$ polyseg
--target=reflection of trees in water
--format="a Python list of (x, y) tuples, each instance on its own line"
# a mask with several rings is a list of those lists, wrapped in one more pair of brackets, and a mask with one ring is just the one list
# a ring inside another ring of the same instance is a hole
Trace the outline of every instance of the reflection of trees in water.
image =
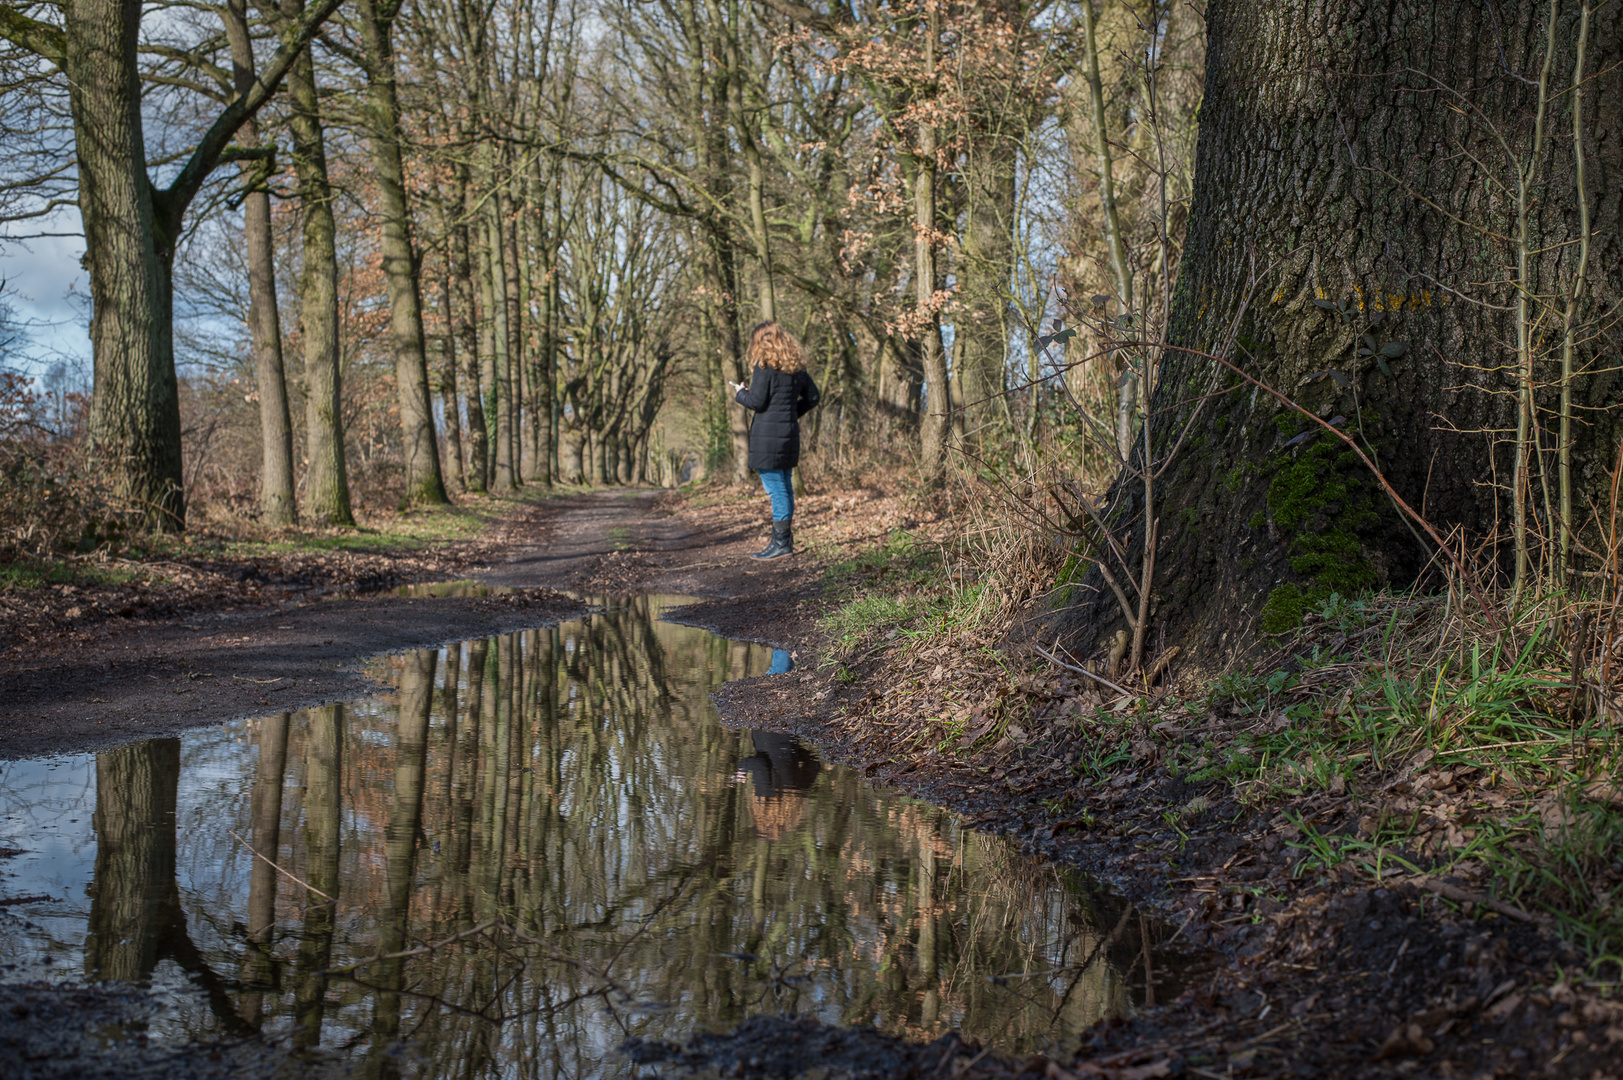
[[(1144, 930), (1135, 914), (990, 839), (957, 831), (949, 814), (900, 799), (881, 801), (847, 770), (829, 770), (787, 736), (729, 731), (714, 722), (708, 695), (724, 681), (764, 672), (769, 654), (657, 620), (655, 605), (643, 598), (559, 628), (526, 632), (396, 659), (399, 691), (393, 708), (332, 706), (261, 724), (251, 811), (252, 843), (309, 886), (251, 875), (245, 938), (229, 944), (244, 986), (233, 1017), (292, 1016), (300, 1043), (368, 1041), (371, 1074), (394, 1068), (388, 1044), (410, 1038), (428, 1057), (425, 1073), (473, 1075), (505, 1063), (521, 1074), (602, 1073), (606, 1054), (629, 1032), (669, 1035), (736, 1022), (752, 1011), (790, 1009), (930, 1038), (951, 1024), (1005, 1044), (1045, 1042), (1056, 1024), (1068, 1031), (1125, 1006)], [(174, 749), (172, 773), (105, 782), (159, 808), (167, 783), (170, 849), (126, 854), (131, 899), (153, 895), (178, 913), (173, 887)], [(323, 971), (453, 938), (498, 925), (429, 951), (364, 963), (348, 975), (324, 977)]]
[(97, 754), (95, 827), (97, 848), (85, 948), (85, 969), (88, 978), (137, 982), (148, 981), (161, 960), (171, 960), (191, 976), (205, 994), (218, 1023), (230, 1034), (247, 1030), (235, 1012), (224, 982), (210, 967), (190, 937), (176, 876), (178, 783), (180, 775), (180, 740), (168, 737)]

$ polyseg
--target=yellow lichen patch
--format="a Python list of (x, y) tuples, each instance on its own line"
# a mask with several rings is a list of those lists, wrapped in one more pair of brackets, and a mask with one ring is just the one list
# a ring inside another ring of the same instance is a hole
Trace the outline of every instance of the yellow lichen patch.
[[(1360, 287), (1354, 286), (1353, 289), (1359, 310), (1389, 311), (1416, 310), (1433, 307), (1433, 296), (1430, 290), (1422, 290), (1412, 293), (1404, 293), (1377, 291), (1367, 298)], [(1438, 294), (1435, 305), (1442, 306), (1447, 303), (1448, 297), (1444, 294)]]

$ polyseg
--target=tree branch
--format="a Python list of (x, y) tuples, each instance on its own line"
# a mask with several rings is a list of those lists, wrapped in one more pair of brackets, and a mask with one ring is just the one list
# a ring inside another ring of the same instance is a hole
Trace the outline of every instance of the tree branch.
[(65, 37), (62, 29), (48, 23), (34, 19), (7, 5), (0, 5), (0, 37), (25, 50), (31, 52), (61, 68), (65, 66)]
[(282, 33), (280, 46), (257, 76), (251, 88), (232, 102), (212, 124), (173, 183), (161, 193), (158, 201), (166, 218), (164, 233), (177, 236), (179, 219), (242, 125), (258, 111), (273, 94), (300, 54), (314, 37), (322, 23), (340, 6), (342, 0), (318, 0), (314, 7), (308, 9), (301, 20)]
[(794, 21), (826, 33), (836, 33), (841, 27), (843, 21), (828, 13), (819, 11), (807, 5), (790, 0), (757, 0), (761, 5)]

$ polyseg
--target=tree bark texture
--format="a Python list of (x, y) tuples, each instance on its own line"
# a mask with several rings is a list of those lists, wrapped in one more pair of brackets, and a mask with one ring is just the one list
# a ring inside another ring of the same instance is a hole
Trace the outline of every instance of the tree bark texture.
[[(258, 162), (247, 162), (241, 169), (244, 182), (250, 185), (243, 202), (245, 245), (249, 279), (249, 325), (259, 401), (262, 454), (260, 485), (260, 511), (263, 522), (275, 526), (293, 525), (297, 518), (291, 424), (284, 368), (276, 287), (269, 192), (257, 174), (263, 166)], [(244, 0), (231, 0), (221, 14), (231, 52), (235, 93), (245, 96), (252, 88), (255, 64)], [(257, 122), (250, 118), (241, 128), (241, 140), (249, 146), (258, 146), (260, 138)]]
[[(1517, 409), (1515, 199), (1517, 169), (1527, 169), (1550, 6), (1542, 1), (1492, 5), (1474, 0), (1325, 0), (1305, 5), (1259, 5), (1219, 0), (1209, 7), (1208, 62), (1190, 226), (1149, 417), (1157, 460), (1163, 462), (1186, 425), (1194, 425), (1160, 482), (1158, 573), (1151, 610), (1167, 639), (1231, 653), (1264, 633), (1284, 632), (1323, 596), (1413, 581), (1432, 556), (1350, 450), (1296, 413), (1197, 354), (1219, 350), (1244, 300), (1234, 359), (1241, 368), (1357, 438), (1399, 494), (1445, 534), (1458, 526), (1469, 549), (1486, 543), (1491, 567), (1506, 574)], [(1619, 336), (1602, 316), (1616, 308), (1623, 285), (1623, 71), (1593, 65), (1584, 148), (1590, 167), (1591, 270), (1572, 459), (1582, 485), (1574, 501), (1604, 509), (1617, 443)], [(1574, 276), (1578, 214), (1572, 168), (1569, 104), (1579, 3), (1559, 4), (1549, 119), (1536, 177), (1529, 293), (1555, 312)], [(1110, 495), (1109, 519), (1136, 567), (1147, 526), (1141, 480), (1125, 473)], [(1556, 344), (1538, 362), (1540, 453), (1552, 488), (1556, 442)], [(1122, 624), (1113, 602), (1095, 600), (1073, 611), (1074, 645), (1089, 649)], [(1590, 56), (1623, 56), (1623, 9), (1605, 8), (1591, 20)], [(1228, 391), (1196, 412), (1194, 402), (1215, 385)]]
[[(299, 193), (301, 221), (300, 313), (299, 322), (303, 348), (306, 406), (306, 443), (305, 506), (311, 522), (351, 527), (354, 523), (348, 486), (341, 402), (341, 376), (335, 223), (313, 62), (306, 52), (294, 65), (287, 79), (294, 169)], [(284, 0), (282, 10), (285, 19), (296, 22), (303, 10), (303, 0)]]
[(161, 527), (183, 527), (185, 517), (178, 390), (173, 360), (170, 275), (175, 237), (160, 237), (154, 190), (146, 174), (137, 47), (142, 5), (105, 0), (72, 0), (64, 6), (64, 71), (68, 79), (78, 161), (79, 195), (93, 308), (90, 331), (94, 359), (92, 403), (88, 423), (89, 444), (117, 498), (133, 503), (141, 516)]
[(533, 479), (544, 487), (551, 488), (553, 482), (555, 449), (552, 427), (554, 405), (555, 341), (556, 255), (550, 246), (550, 233), (544, 221), (546, 192), (537, 181), (532, 189), (531, 211), (526, 219), (534, 247), (540, 258), (538, 273), (532, 278), (531, 287), (535, 296), (537, 341), (527, 382), (530, 391), (526, 407), (533, 445)]
[(452, 301), (453, 285), (448, 275), (441, 284), (440, 295), (441, 318), (443, 327), (443, 364), (440, 375), (440, 386), (445, 424), (446, 456), (450, 481), (458, 491), (467, 491), (461, 435), (461, 414), (457, 375), (457, 344), (456, 317)]
[(490, 230), (482, 210), (472, 227), (477, 230), (474, 240), (474, 256), (477, 262), (478, 286), (478, 349), (482, 428), (484, 448), (485, 484), (492, 490), (497, 490), (495, 477), (501, 456), (501, 412), (500, 383), (505, 337), (499, 325), (498, 295), (495, 288), (495, 256), (490, 241)]
[(514, 487), (522, 486), (524, 377), (527, 362), (525, 344), (527, 338), (521, 266), (525, 259), (520, 247), (514, 200), (504, 190), (499, 200), (500, 212), (498, 223), (502, 236), (503, 286), (507, 312), (508, 344), (508, 423), (510, 434), (510, 455)]
[(512, 354), (511, 305), (507, 294), (506, 247), (497, 198), (493, 196), (487, 200), (485, 219), (488, 242), (488, 289), (489, 307), (493, 320), (493, 387), (495, 391), (495, 451), (491, 490), (497, 493), (509, 493), (517, 487), (517, 464), (514, 457)]
[(357, 0), (357, 13), (368, 64), (368, 133), (378, 197), (382, 266), (389, 293), (391, 346), (394, 358), (405, 470), (403, 505), (440, 505), (447, 502), (438, 451), (427, 371), (418, 266), (411, 235), (410, 211), (404, 178), (395, 67), (391, 37), (395, 4), (389, 0), (387, 10), (375, 0)]
[[(474, 283), (477, 263), (474, 240), (466, 223), (458, 223), (452, 233), (453, 273), (456, 291), (457, 332), (462, 341), (462, 355), (466, 357), (468, 386), (465, 394), (467, 414), (468, 452), (466, 491), (483, 494), (488, 488), (489, 445), (484, 406), (484, 384), (481, 379), (481, 355), (486, 343), (486, 336), (478, 317), (480, 297)], [(467, 172), (459, 170), (458, 181), (464, 220), (470, 217), (474, 204), (469, 193)]]
[(926, 478), (933, 480), (939, 477), (943, 468), (952, 412), (952, 395), (936, 304), (937, 268), (934, 241), (936, 218), (936, 197), (935, 132), (929, 124), (921, 125), (913, 185), (915, 248), (914, 283), (921, 359), (924, 379), (925, 408), (921, 424), (922, 469)]
[(973, 443), (1000, 444), (1011, 434), (1009, 407), (1005, 395), (1009, 335), (1009, 303), (1013, 288), (1017, 144), (1013, 138), (994, 135), (972, 144), (964, 170), (967, 193), (967, 209), (958, 274), (964, 307), (955, 319), (955, 345), (962, 342), (962, 366), (955, 374), (961, 386), (965, 426)]

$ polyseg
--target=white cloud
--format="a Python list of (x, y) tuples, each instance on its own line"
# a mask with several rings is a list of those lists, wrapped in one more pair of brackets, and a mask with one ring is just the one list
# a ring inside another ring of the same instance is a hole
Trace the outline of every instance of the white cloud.
[[(82, 237), (53, 235), (26, 240), (0, 240), (0, 278), (6, 282), (7, 301), (26, 332), (27, 341), (19, 343), (21, 355), (34, 361), (30, 366), (42, 367), (63, 356), (86, 360), (91, 354), (88, 335), (88, 275), (80, 263), (85, 249)], [(78, 211), (67, 209), (36, 225), (43, 231), (65, 233), (79, 229)]]

